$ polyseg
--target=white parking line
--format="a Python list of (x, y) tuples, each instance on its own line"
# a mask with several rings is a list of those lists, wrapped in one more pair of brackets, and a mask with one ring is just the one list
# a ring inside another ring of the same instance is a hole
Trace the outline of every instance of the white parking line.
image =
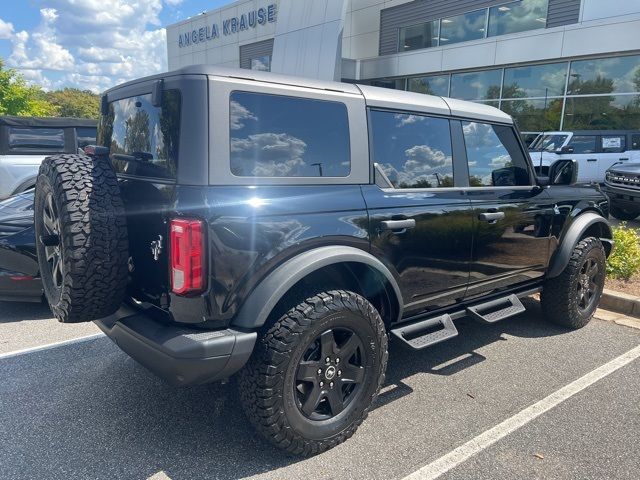
[(28, 348), (9, 352), (0, 354), (0, 359), (9, 358), (26, 354), (50, 349), (55, 348), (62, 346), (89, 341), (95, 339), (106, 336), (102, 333), (99, 333), (81, 337), (79, 337), (74, 339), (56, 342), (49, 344)]
[(523, 410), (492, 428), (486, 431), (431, 463), (408, 475), (402, 480), (429, 480), (437, 478), (495, 443), (566, 400), (574, 395), (640, 357), (640, 345), (590, 372), (578, 379)]

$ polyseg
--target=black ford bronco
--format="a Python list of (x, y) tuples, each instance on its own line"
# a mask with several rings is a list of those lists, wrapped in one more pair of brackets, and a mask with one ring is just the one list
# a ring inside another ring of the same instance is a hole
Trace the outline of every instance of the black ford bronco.
[(366, 416), (385, 378), (388, 337), (417, 351), (458, 335), (454, 321), (466, 315), (482, 323), (493, 323), (524, 311), (520, 298), (540, 292), (545, 318), (570, 328), (580, 328), (590, 321), (603, 290), (606, 258), (612, 247), (607, 198), (597, 187), (576, 185), (577, 166), (572, 160), (560, 160), (549, 169), (549, 177), (537, 177), (511, 117), (492, 107), (458, 100), (364, 86), (316, 81), (264, 73), (196, 66), (123, 84), (104, 94), (97, 145), (86, 149), (87, 155), (59, 155), (47, 158), (39, 170), (35, 200), (37, 250), (46, 296), (56, 317), (63, 322), (94, 321), (123, 351), (160, 376), (176, 384), (199, 384), (236, 376), (240, 400), (251, 422), (273, 443), (290, 452), (307, 456), (330, 448), (350, 437)]

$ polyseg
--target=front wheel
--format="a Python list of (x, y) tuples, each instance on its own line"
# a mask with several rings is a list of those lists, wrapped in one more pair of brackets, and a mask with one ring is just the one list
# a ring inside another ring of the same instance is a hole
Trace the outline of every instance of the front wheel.
[(574, 249), (568, 265), (559, 276), (548, 280), (545, 284), (541, 296), (541, 304), (546, 318), (553, 322), (566, 327), (575, 329), (582, 328), (591, 320), (600, 300), (603, 291), (605, 279), (605, 253), (601, 242), (596, 238), (590, 237), (580, 241)]
[(320, 293), (297, 304), (276, 321), (258, 343), (251, 359), (239, 376), (239, 387), (241, 402), (250, 421), (270, 442), (290, 453), (307, 456), (322, 452), (348, 439), (367, 416), (369, 409), (383, 382), (387, 360), (387, 338), (383, 322), (378, 312), (366, 299), (354, 293), (340, 290)]

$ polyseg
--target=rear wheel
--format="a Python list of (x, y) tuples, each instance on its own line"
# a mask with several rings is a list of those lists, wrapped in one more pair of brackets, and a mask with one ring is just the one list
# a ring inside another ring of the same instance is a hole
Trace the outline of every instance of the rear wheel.
[(547, 280), (541, 295), (541, 303), (546, 318), (553, 322), (569, 328), (577, 329), (583, 327), (591, 320), (600, 300), (604, 286), (605, 278), (605, 263), (606, 259), (604, 249), (600, 240), (590, 237), (579, 242), (574, 249), (568, 265), (562, 273), (557, 277)]
[(639, 216), (640, 212), (636, 210), (626, 209), (615, 205), (611, 205), (610, 210), (610, 214), (615, 218), (622, 221), (628, 221), (633, 220)]
[(327, 291), (311, 297), (292, 308), (276, 321), (259, 342), (250, 361), (239, 376), (240, 398), (249, 420), (268, 440), (280, 448), (295, 454), (310, 455), (329, 449), (350, 437), (366, 417), (383, 381), (387, 359), (387, 339), (383, 322), (375, 308), (364, 298), (354, 293), (345, 291)]
[(108, 163), (102, 160), (95, 160), (83, 155), (60, 155), (46, 158), (40, 167), (35, 194), (35, 232), (39, 267), (46, 298), (57, 320), (70, 323), (91, 321), (114, 313), (122, 302), (126, 288), (128, 249), (126, 222), (116, 176)]

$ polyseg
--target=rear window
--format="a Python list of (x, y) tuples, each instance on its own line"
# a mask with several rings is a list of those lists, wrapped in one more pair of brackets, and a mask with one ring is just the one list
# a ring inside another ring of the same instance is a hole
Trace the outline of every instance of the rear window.
[(31, 127), (11, 127), (9, 130), (9, 151), (21, 151), (46, 152), (55, 153), (64, 152), (65, 142), (64, 129)]
[(78, 127), (76, 129), (77, 139), (77, 143), (79, 148), (83, 148), (88, 145), (95, 145), (96, 141), (96, 128), (92, 128)]
[(348, 116), (346, 106), (339, 102), (275, 95), (235, 91), (230, 95), (230, 167), (233, 175), (244, 177), (347, 177), (350, 172), (350, 149)]
[(151, 105), (151, 93), (110, 102), (108, 115), (102, 117), (98, 131), (98, 144), (109, 148), (111, 161), (117, 173), (135, 176), (165, 179), (175, 179), (177, 172), (177, 157), (180, 132), (180, 93), (176, 90), (168, 90), (163, 92), (162, 106), (158, 107)]

